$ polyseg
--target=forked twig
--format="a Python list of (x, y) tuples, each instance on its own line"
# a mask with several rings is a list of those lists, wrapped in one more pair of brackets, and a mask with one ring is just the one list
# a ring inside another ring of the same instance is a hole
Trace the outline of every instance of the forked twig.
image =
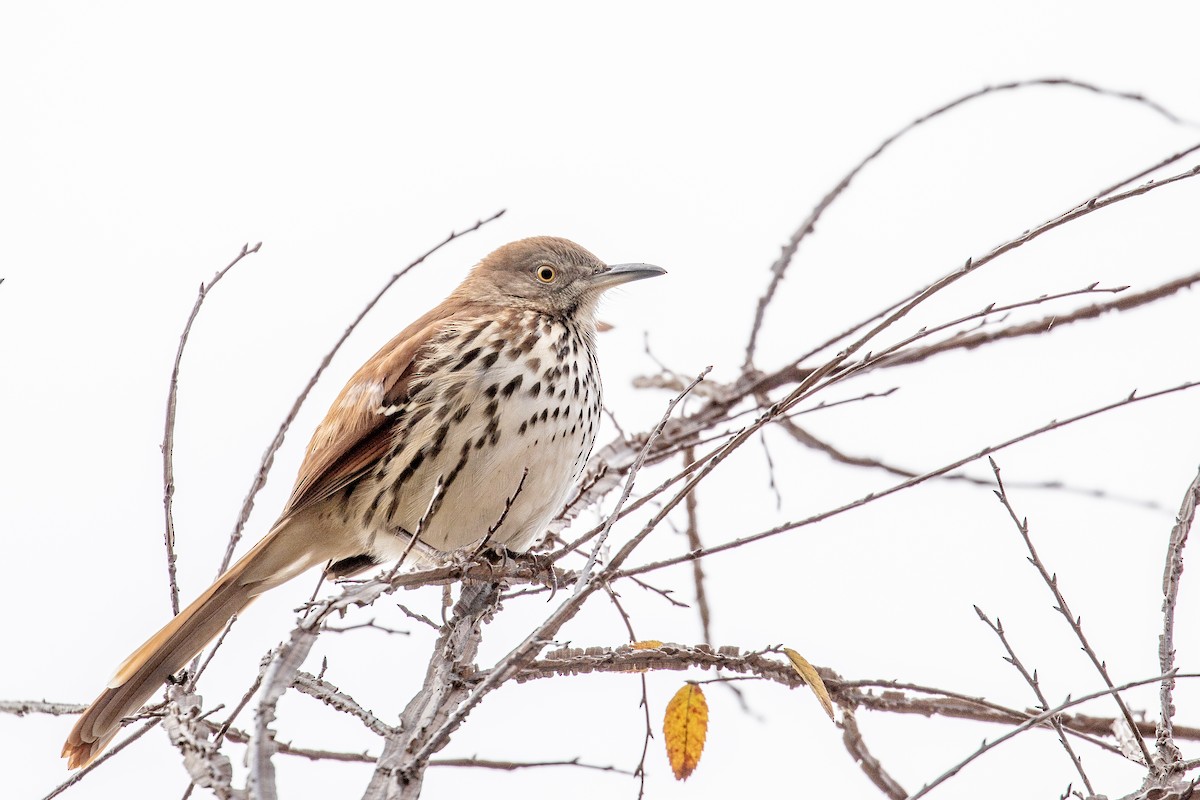
[[(1009, 642), (999, 618), (993, 622), (976, 604), (974, 608), (978, 616), (997, 636), (1008, 654), (1004, 659), (1017, 669), (1022, 677), (1034, 692), (1039, 702), (1039, 708), (1044, 711), (1050, 707), (1049, 702), (1042, 690), (1035, 669), (1032, 673), (1026, 669)], [(1048, 720), (1056, 732), (1062, 745), (1067, 753), (1084, 784), (1090, 797), (1096, 794), (1089, 777), (1083, 768), (1081, 759), (1074, 750), (1066, 734), (1062, 721), (1059, 717), (1053, 717)]]
[[(1083, 631), (1080, 617), (1073, 614), (1058, 584), (1057, 575), (1050, 572), (1038, 554), (1029, 533), (1028, 520), (1018, 517), (1007, 495), (1000, 473), (1000, 469), (993, 458), (988, 457), (998, 486), (996, 494), (1019, 531), (1029, 553), (1029, 559), (1053, 595), (1057, 604), (1055, 608), (1065, 619), (1104, 682), (1111, 690), (1114, 686), (1105, 663), (1097, 655)], [(1112, 696), (1117, 703), (1131, 734), (1138, 742), (1146, 767), (1153, 767), (1154, 762), (1143, 738), (1137, 734), (1137, 726), (1133, 716), (1123, 698), (1115, 692)]]

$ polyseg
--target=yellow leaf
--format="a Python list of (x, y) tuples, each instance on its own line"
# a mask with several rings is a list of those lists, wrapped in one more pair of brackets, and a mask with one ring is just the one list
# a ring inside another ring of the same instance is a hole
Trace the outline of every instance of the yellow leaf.
[(633, 643), (631, 646), (633, 650), (637, 650), (656, 649), (662, 647), (663, 643), (657, 640), (646, 640)]
[(664, 716), (663, 732), (669, 762), (677, 780), (686, 780), (696, 768), (705, 743), (708, 721), (708, 707), (701, 687), (692, 682), (683, 686), (668, 703)]
[(830, 719), (834, 720), (833, 704), (823, 681), (814, 667), (802, 656), (797, 652), (789, 648), (782, 648), (797, 672), (814, 693)]

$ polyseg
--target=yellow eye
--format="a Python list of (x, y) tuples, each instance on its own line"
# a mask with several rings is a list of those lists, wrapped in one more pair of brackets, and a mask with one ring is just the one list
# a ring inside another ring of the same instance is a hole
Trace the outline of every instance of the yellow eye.
[(540, 282), (547, 284), (552, 283), (556, 277), (556, 272), (552, 266), (544, 264), (537, 268), (535, 275)]

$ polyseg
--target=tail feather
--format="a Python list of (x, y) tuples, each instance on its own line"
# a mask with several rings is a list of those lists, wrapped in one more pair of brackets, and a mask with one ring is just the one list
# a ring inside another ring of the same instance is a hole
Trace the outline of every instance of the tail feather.
[(70, 768), (84, 766), (96, 757), (119, 732), (123, 718), (137, 711), (171, 675), (179, 670), (224, 628), (225, 623), (259, 594), (282, 583), (330, 557), (315, 551), (308, 536), (284, 535), (287, 524), (278, 526), (223, 575), (198, 598), (131, 654), (121, 665), (105, 689), (79, 718), (69, 734), (62, 752)]

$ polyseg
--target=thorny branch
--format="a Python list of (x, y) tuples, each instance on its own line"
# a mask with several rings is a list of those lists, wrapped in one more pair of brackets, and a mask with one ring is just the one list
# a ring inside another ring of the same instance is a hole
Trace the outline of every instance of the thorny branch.
[[(976, 605), (975, 610), (980, 619), (995, 633), (1008, 654), (1005, 658), (1020, 674), (1034, 692), (1039, 702), (1039, 708), (1043, 711), (1050, 707), (1049, 702), (1042, 690), (1036, 672), (1029, 672), (1014, 651), (999, 619), (993, 621)], [(1062, 744), (1090, 795), (1096, 794), (1094, 788), (1082, 765), (1082, 761), (1073, 748), (1064, 729), (1061, 719), (1054, 717), (1049, 721), (1057, 733)]]
[[(1111, 689), (1114, 685), (1104, 661), (1099, 658), (1083, 630), (1081, 618), (1073, 614), (1059, 586), (1057, 575), (1050, 572), (1038, 554), (1030, 536), (1027, 519), (1019, 518), (1008, 497), (1000, 473), (1000, 469), (994, 460), (989, 458), (998, 486), (997, 495), (1021, 535), (1029, 554), (1029, 559), (1053, 595), (1057, 604), (1055, 608), (1065, 619), (1106, 685)], [(1113, 696), (1130, 731), (1136, 731), (1137, 727), (1132, 713), (1118, 692)], [(1143, 738), (1135, 736), (1146, 766), (1153, 766), (1153, 760)]]

